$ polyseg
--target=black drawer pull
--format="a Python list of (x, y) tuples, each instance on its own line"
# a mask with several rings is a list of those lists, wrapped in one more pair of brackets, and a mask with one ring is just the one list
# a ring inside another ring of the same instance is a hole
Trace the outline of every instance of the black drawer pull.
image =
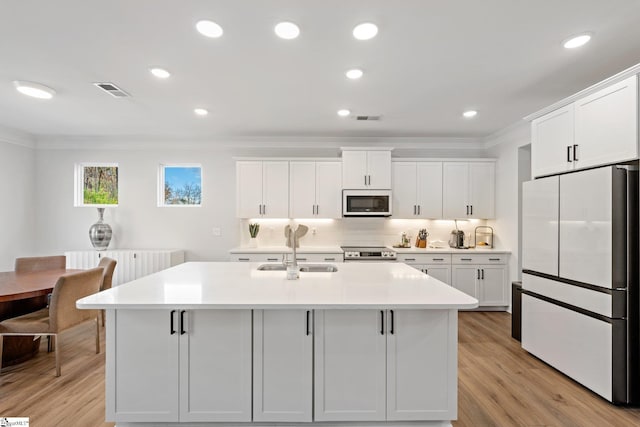
[(308, 309), (306, 312), (306, 334), (307, 336), (310, 335), (310, 312)]
[(394, 311), (392, 310), (390, 310), (390, 317), (391, 315), (390, 324), (390, 334), (394, 335)]
[(176, 331), (174, 325), (174, 315), (176, 310), (172, 310), (170, 313), (170, 334), (172, 335), (176, 333)]
[(180, 313), (180, 335), (184, 335), (186, 332), (184, 326), (184, 318), (185, 310), (182, 310)]
[(489, 261), (499, 261), (502, 259), (498, 258), (489, 258)]
[(381, 320), (380, 334), (383, 335), (384, 333), (384, 311), (382, 310), (380, 310)]
[(335, 261), (335, 258), (324, 258), (324, 261)]
[(432, 258), (433, 261), (444, 261), (444, 258)]
[(472, 259), (470, 258), (461, 258), (461, 261), (472, 261)]
[(267, 258), (267, 261), (278, 261), (278, 258)]
[(413, 258), (405, 258), (405, 261), (414, 261), (417, 259)]
[(238, 258), (239, 261), (250, 261), (250, 258)]

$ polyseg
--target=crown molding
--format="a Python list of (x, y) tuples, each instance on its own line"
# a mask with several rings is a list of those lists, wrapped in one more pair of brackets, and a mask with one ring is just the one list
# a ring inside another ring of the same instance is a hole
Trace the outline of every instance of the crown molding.
[(544, 115), (574, 102), (599, 90), (637, 74), (640, 73), (640, 63), (639, 63), (624, 70), (614, 75), (591, 86), (553, 104), (524, 117), (524, 120), (529, 122)]
[(483, 148), (488, 149), (504, 143), (511, 143), (515, 141), (527, 143), (531, 142), (530, 123), (523, 120), (520, 120), (488, 136), (483, 139)]
[(14, 129), (6, 127), (0, 126), (0, 142), (21, 146), (29, 148), (36, 148), (36, 138), (32, 135), (28, 133)]
[(348, 144), (359, 147), (415, 149), (437, 149), (460, 150), (483, 149), (483, 141), (479, 138), (443, 137), (292, 137), (272, 137), (184, 138), (171, 137), (135, 136), (46, 136), (37, 138), (36, 148), (46, 150), (61, 150), (65, 149), (94, 150), (110, 149), (115, 150), (166, 149), (235, 149), (248, 148), (271, 149), (295, 148), (299, 150), (325, 148), (329, 149), (334, 148), (338, 150)]

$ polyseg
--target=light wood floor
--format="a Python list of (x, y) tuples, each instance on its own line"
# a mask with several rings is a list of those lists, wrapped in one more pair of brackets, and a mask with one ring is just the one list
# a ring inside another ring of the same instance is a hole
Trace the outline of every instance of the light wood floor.
[[(459, 416), (453, 427), (525, 426), (590, 427), (617, 427), (640, 426), (640, 409), (621, 408), (612, 405), (528, 354), (510, 336), (510, 314), (501, 312), (468, 312), (460, 314), (459, 329)], [(100, 355), (95, 354), (92, 324), (88, 323), (62, 334), (62, 377), (54, 378), (54, 354), (46, 352), (45, 343), (37, 357), (20, 365), (4, 369), (0, 378), (0, 416), (28, 416), (34, 427), (98, 427), (115, 425), (104, 421), (104, 348)]]

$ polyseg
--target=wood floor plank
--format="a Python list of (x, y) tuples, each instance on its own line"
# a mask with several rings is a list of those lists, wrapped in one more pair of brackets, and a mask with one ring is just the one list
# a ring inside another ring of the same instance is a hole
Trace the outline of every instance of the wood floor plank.
[[(640, 409), (614, 406), (524, 351), (510, 335), (510, 314), (501, 312), (462, 312), (459, 317), (459, 403), (458, 420), (453, 422), (454, 427), (619, 427), (640, 426)], [(29, 416), (33, 426), (111, 427), (115, 424), (105, 422), (104, 379), (104, 350), (96, 356), (93, 335), (93, 324), (88, 322), (62, 334), (62, 377), (55, 378), (54, 353), (46, 353), (46, 339), (41, 345), (41, 350), (37, 357), (21, 364), (3, 369), (0, 379), (0, 416)], [(104, 328), (101, 336), (104, 343)]]

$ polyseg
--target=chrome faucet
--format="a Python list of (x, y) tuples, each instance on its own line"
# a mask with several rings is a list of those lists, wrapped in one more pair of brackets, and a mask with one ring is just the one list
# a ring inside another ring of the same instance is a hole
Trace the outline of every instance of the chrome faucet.
[(298, 267), (297, 260), (297, 253), (296, 248), (298, 241), (295, 231), (289, 228), (287, 239), (288, 245), (292, 247), (292, 251), (293, 259), (291, 262), (288, 259), (288, 253), (283, 253), (283, 258), (282, 262), (285, 267), (289, 266)]

